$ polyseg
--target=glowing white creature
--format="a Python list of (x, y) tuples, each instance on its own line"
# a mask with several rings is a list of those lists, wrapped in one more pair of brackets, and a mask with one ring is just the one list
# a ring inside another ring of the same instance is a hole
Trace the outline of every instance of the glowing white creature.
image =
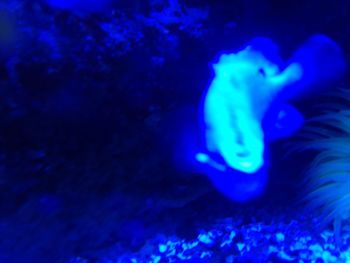
[[(257, 172), (264, 164), (264, 132), (262, 126), (262, 120), (275, 97), (283, 88), (301, 79), (303, 73), (302, 68), (298, 63), (293, 63), (282, 70), (277, 65), (270, 61), (260, 52), (249, 46), (236, 54), (222, 55), (217, 64), (214, 64), (215, 76), (204, 98), (203, 105), (203, 114), (205, 130), (205, 137), (206, 147), (209, 152), (219, 154), (227, 166), (238, 171), (251, 174)], [(204, 153), (196, 156), (198, 161), (203, 162)], [(211, 158), (209, 163), (216, 163)]]

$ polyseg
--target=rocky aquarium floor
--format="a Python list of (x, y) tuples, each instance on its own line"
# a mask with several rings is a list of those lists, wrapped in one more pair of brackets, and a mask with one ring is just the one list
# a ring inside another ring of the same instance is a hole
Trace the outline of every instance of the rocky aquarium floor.
[[(271, 262), (350, 262), (350, 228), (345, 225), (342, 229), (340, 245), (338, 244), (331, 226), (322, 229), (320, 220), (310, 214), (307, 210), (292, 208), (261, 208), (251, 206), (247, 207), (228, 207), (233, 216), (222, 217), (213, 215), (203, 220), (203, 215), (198, 215), (193, 209), (193, 218), (190, 218), (180, 211), (171, 211), (172, 214), (163, 215), (163, 219), (153, 222), (153, 226), (149, 226), (155, 233), (142, 241), (142, 245), (137, 249), (129, 247), (121, 242), (100, 253), (99, 258), (78, 257), (70, 259), (69, 263), (108, 262), (152, 262), (156, 263), (165, 262), (224, 262), (228, 263)], [(169, 233), (162, 234), (162, 229)]]

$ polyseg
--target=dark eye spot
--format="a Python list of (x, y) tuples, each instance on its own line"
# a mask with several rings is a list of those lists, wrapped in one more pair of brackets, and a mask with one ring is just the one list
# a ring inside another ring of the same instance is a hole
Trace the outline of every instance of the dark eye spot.
[(259, 68), (258, 73), (259, 71), (259, 75), (260, 74), (264, 77), (266, 77), (266, 74), (264, 69), (263, 68)]

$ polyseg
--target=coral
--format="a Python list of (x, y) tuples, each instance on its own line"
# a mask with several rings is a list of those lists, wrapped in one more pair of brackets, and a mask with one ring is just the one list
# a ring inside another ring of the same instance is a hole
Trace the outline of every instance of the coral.
[(208, 19), (208, 10), (186, 6), (177, 0), (166, 0), (164, 1), (154, 1), (154, 3), (151, 3), (152, 11), (149, 17), (144, 17), (144, 23), (149, 26), (157, 29), (161, 32), (165, 34), (171, 34), (171, 28), (176, 28), (180, 31), (188, 32), (191, 36), (199, 36), (203, 34), (203, 22)]

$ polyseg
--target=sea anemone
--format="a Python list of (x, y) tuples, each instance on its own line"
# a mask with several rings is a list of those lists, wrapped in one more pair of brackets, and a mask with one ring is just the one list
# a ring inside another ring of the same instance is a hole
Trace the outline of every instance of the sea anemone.
[(317, 152), (315, 157), (305, 172), (305, 184), (306, 194), (304, 200), (306, 200), (309, 207), (321, 211), (321, 217), (324, 225), (333, 221), (335, 229), (336, 239), (340, 240), (341, 222), (350, 218), (350, 89), (337, 89), (327, 95), (327, 99), (332, 102), (322, 103), (318, 106), (321, 110), (321, 114), (308, 120), (299, 135), (299, 139), (303, 139), (293, 147), (299, 151), (310, 150)]

